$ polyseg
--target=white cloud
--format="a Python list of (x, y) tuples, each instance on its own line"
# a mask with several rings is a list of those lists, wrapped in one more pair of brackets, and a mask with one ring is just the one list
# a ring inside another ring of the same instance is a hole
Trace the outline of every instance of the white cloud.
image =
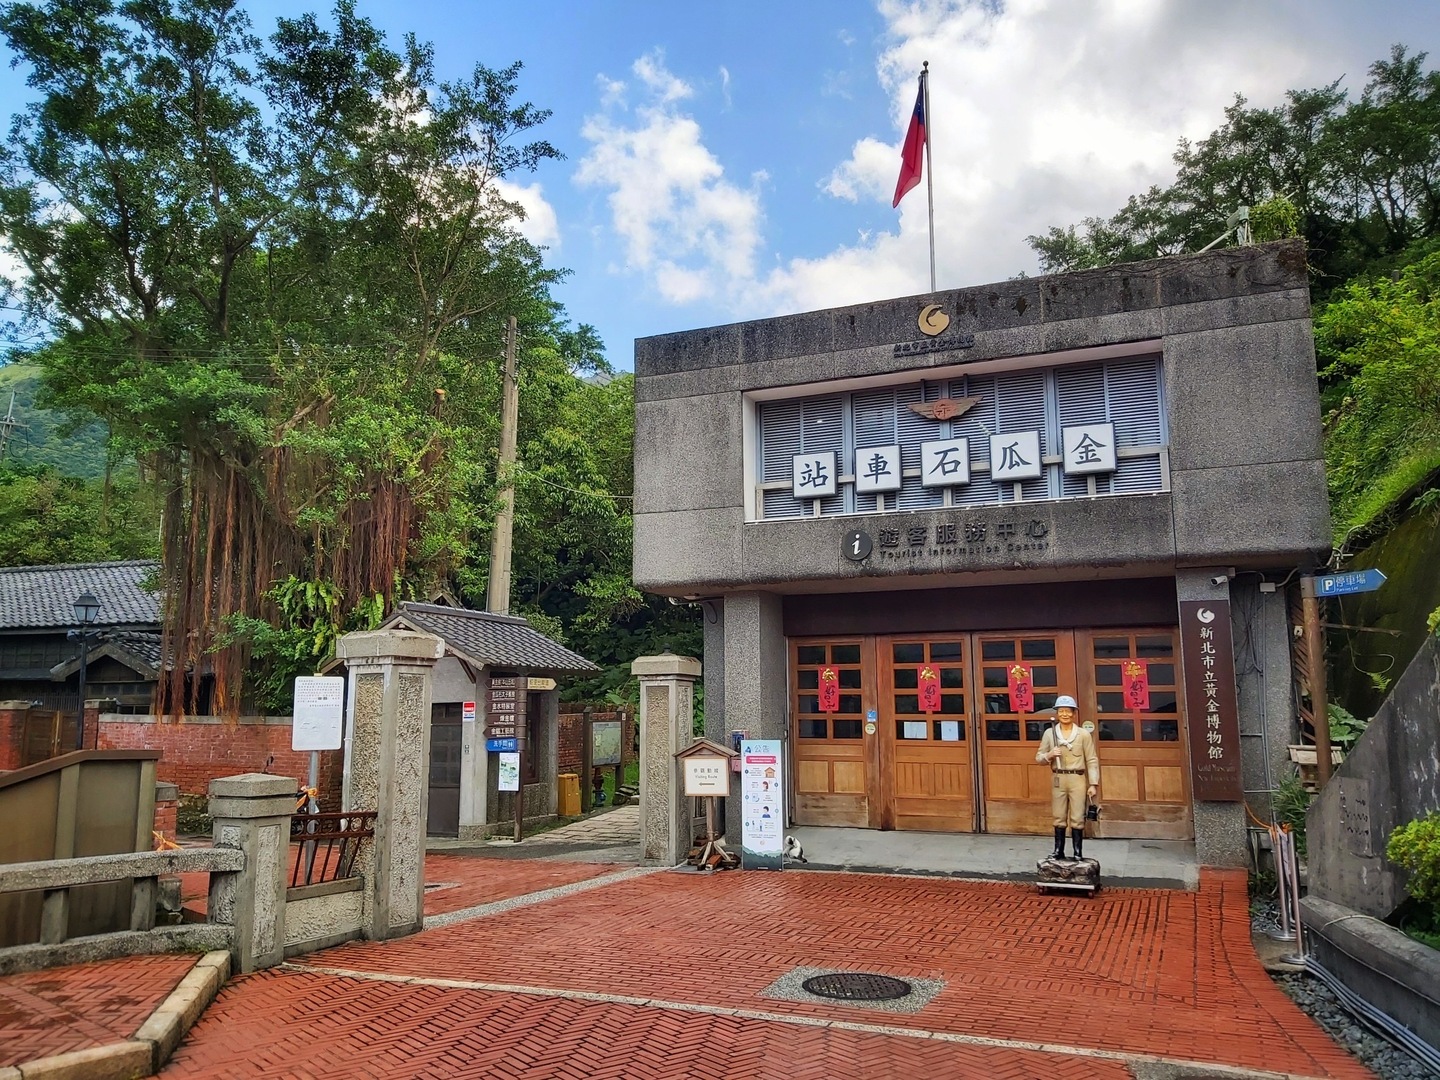
[(573, 175), (578, 184), (608, 189), (611, 226), (625, 244), (624, 269), (644, 274), (664, 300), (679, 304), (732, 294), (736, 282), (752, 281), (762, 219), (758, 189), (765, 179), (762, 173), (752, 178), (750, 188), (743, 188), (726, 179), (722, 165), (705, 145), (699, 124), (676, 105), (693, 94), (693, 89), (666, 70), (659, 52), (638, 59), (633, 68), (647, 92), (646, 101), (631, 111), (624, 107), (620, 95), (612, 94), (605, 110), (586, 119), (581, 135), (592, 145)]
[[(857, 138), (848, 157), (815, 178), (824, 195), (888, 214), (922, 61), (931, 61), (930, 106), (938, 279), (941, 288), (987, 283), (1037, 268), (1024, 236), (1118, 210), (1129, 196), (1174, 179), (1173, 152), (1179, 138), (1202, 139), (1216, 127), (1236, 91), (1263, 107), (1278, 103), (1287, 89), (1320, 86), (1346, 71), (1352, 95), (1364, 81), (1363, 65), (1387, 51), (1386, 33), (1340, 0), (1312, 0), (1300, 22), (1291, 3), (1247, 0), (996, 0), (876, 0), (890, 43), (876, 59), (876, 73), (890, 103), (891, 124)], [(591, 145), (576, 174), (577, 182), (608, 190), (613, 229), (624, 242), (624, 271), (644, 274), (658, 297), (670, 304), (707, 303), (739, 319), (921, 292), (929, 288), (925, 185), (907, 194), (888, 229), (860, 233), (855, 241), (813, 258), (776, 257), (768, 268), (758, 265), (764, 221), (761, 191), (774, 195), (762, 178), (743, 188), (730, 181), (694, 117), (680, 108), (695, 89), (669, 72), (657, 51), (633, 65), (645, 101), (627, 110), (623, 84), (602, 79), (602, 111), (588, 120), (583, 133)], [(791, 206), (811, 193), (781, 192)]]
[(725, 107), (728, 110), (732, 107), (732, 101), (730, 91), (731, 76), (727, 67), (721, 65), (718, 70), (721, 80), (721, 89)]
[(521, 185), (504, 179), (497, 179), (493, 182), (499, 195), (507, 201), (519, 204), (525, 213), (524, 220), (515, 223), (516, 230), (529, 242), (537, 246), (558, 247), (560, 236), (556, 209), (544, 198), (542, 184)]

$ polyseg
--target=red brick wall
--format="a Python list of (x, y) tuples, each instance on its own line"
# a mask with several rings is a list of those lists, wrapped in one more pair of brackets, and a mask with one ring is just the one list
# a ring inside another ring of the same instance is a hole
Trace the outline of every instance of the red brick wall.
[(178, 800), (163, 800), (157, 799), (155, 807), (153, 830), (172, 842), (176, 839), (177, 829)]
[(0, 702), (0, 772), (21, 768), (23, 762), (25, 725), (30, 703), (15, 701)]
[[(582, 760), (584, 731), (584, 711), (562, 712), (558, 715), (559, 727), (558, 773), (580, 773)], [(634, 749), (635, 720), (629, 709), (619, 712), (608, 706), (592, 708), (590, 715), (593, 720), (609, 720), (622, 719), (622, 758), (625, 763), (634, 759)], [(562, 708), (576, 709), (574, 704), (562, 704)]]
[[(238, 721), (221, 721), (211, 717), (172, 721), (148, 717), (105, 714), (99, 718), (99, 747), (103, 749), (160, 749), (163, 754), (157, 764), (157, 780), (177, 784), (182, 795), (205, 795), (212, 779), (241, 773), (267, 771), (277, 775), (294, 776), (303, 786), (308, 780), (309, 753), (290, 750), (291, 728), (288, 720), (243, 717)], [(323, 810), (340, 810), (343, 764), (342, 750), (320, 752), (319, 800)], [(274, 756), (266, 771), (267, 757)]]

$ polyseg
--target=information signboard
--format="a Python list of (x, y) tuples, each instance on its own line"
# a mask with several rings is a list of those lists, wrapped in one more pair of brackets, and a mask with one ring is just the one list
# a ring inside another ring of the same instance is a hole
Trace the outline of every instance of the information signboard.
[(591, 756), (591, 766), (607, 766), (621, 764), (621, 721), (592, 721), (591, 726), (592, 751)]
[(318, 751), (342, 748), (343, 720), (344, 677), (331, 676), (302, 676), (296, 678), (293, 698), (292, 751)]
[(501, 752), (498, 756), (498, 791), (520, 791), (520, 754), (515, 752)]
[(742, 866), (747, 869), (783, 869), (784, 829), (785, 816), (782, 747), (780, 740), (745, 740), (741, 742)]

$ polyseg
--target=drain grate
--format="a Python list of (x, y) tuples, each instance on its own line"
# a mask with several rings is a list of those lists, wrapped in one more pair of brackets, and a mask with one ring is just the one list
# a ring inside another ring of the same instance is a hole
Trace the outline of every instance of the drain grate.
[(802, 982), (802, 988), (809, 993), (826, 998), (845, 1001), (890, 1001), (905, 997), (912, 992), (911, 984), (898, 978), (863, 972), (836, 972), (811, 977)]

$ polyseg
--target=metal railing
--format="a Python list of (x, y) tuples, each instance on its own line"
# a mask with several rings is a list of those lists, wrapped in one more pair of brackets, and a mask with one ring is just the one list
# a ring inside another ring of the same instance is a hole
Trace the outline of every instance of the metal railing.
[(291, 873), (289, 887), (293, 888), (339, 880), (353, 876), (354, 863), (364, 842), (373, 840), (376, 811), (341, 811), (309, 814), (297, 813), (291, 819), (291, 840), (302, 842)]

